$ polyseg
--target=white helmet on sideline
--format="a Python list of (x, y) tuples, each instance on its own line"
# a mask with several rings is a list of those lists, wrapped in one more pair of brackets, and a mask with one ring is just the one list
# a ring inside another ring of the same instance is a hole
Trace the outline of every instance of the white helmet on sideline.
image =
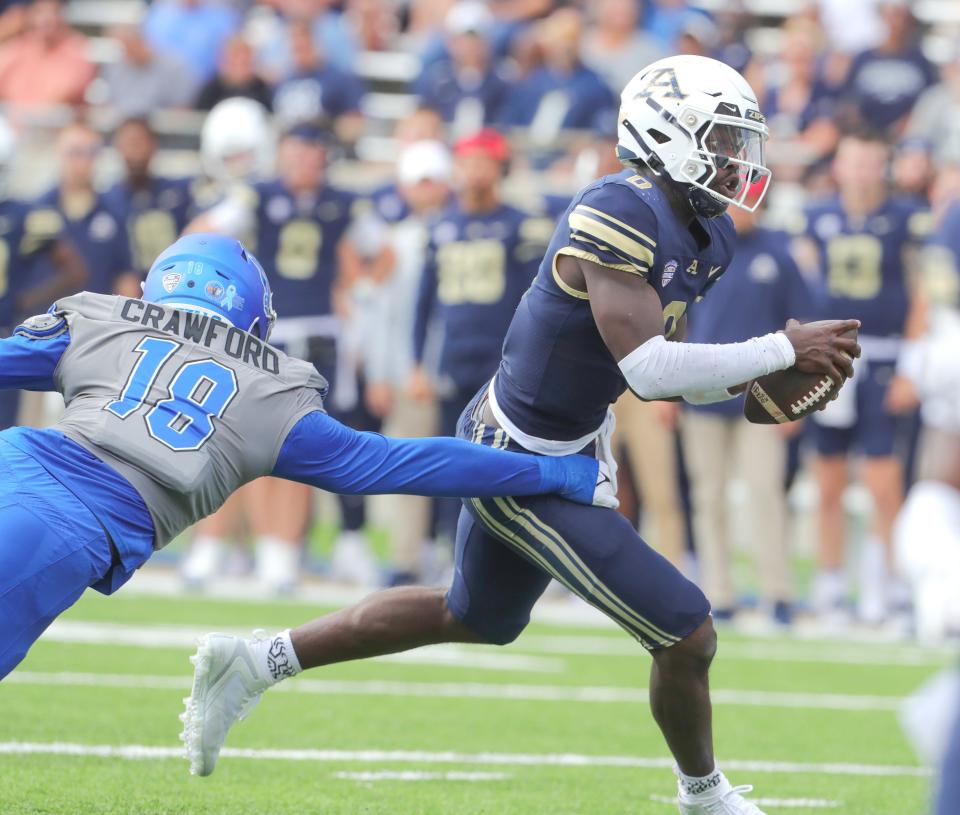
[[(768, 130), (751, 86), (737, 71), (714, 59), (690, 55), (679, 55), (657, 61), (638, 72), (622, 91), (619, 116), (617, 153), (622, 162), (629, 164), (642, 163), (657, 175), (665, 176), (684, 188), (691, 207), (700, 215), (717, 218), (731, 203), (751, 211), (757, 209), (769, 185), (771, 174), (764, 164), (764, 151)], [(727, 176), (716, 188), (710, 186), (721, 172)]]
[(240, 97), (234, 97), (223, 100), (213, 107), (207, 116), (202, 127), (200, 151), (203, 169), (210, 178), (219, 181), (235, 181), (267, 176), (272, 168), (275, 150), (275, 139), (268, 112), (261, 104), (251, 99)]

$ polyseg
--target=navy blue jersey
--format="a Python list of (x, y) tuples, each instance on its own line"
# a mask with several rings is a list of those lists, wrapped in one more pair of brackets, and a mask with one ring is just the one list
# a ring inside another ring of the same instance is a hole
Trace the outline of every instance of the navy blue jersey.
[[(97, 194), (92, 200), (91, 206), (83, 213), (68, 213), (61, 200), (59, 190), (53, 189), (38, 199), (35, 206), (42, 211), (55, 210), (63, 220), (64, 232), (81, 257), (88, 271), (86, 290), (96, 293), (111, 294), (115, 291), (117, 278), (124, 274), (132, 272), (134, 267), (129, 238), (123, 216), (109, 204), (104, 194)], [(52, 270), (48, 267), (36, 270), (38, 275), (47, 276)]]
[[(736, 252), (727, 270), (709, 298), (693, 306), (689, 314), (688, 341), (699, 343), (734, 343), (781, 330), (789, 319), (810, 320), (816, 312), (812, 288), (803, 277), (788, 249), (790, 240), (786, 233), (764, 228), (758, 228), (748, 232), (738, 234)], [(743, 397), (701, 406), (692, 408), (732, 416), (741, 414)]]
[(375, 189), (368, 195), (374, 214), (387, 223), (396, 223), (406, 219), (411, 213), (411, 209), (407, 203), (401, 196), (395, 183), (389, 183)]
[(439, 371), (461, 388), (475, 388), (491, 377), (499, 361), (504, 337), (515, 309), (536, 273), (552, 224), (504, 204), (485, 214), (463, 213), (458, 203), (452, 203), (431, 227), (415, 322), (414, 350), (417, 361), (422, 361), (428, 324), (436, 319), (444, 331)]
[(32, 264), (35, 257), (49, 250), (63, 234), (63, 222), (57, 211), (33, 209), (27, 203), (11, 200), (0, 201), (0, 335), (5, 336), (21, 316), (16, 311), (16, 298), (19, 293), (29, 288), (32, 282)]
[(130, 240), (134, 266), (137, 272), (145, 273), (159, 254), (177, 239), (186, 225), (191, 204), (191, 180), (168, 178), (153, 176), (145, 188), (135, 189), (126, 181), (119, 181), (104, 194), (105, 201), (115, 212), (125, 214), (127, 230)]
[(529, 126), (537, 116), (549, 121), (558, 120), (561, 128), (591, 129), (610, 110), (616, 110), (616, 100), (606, 83), (594, 71), (582, 65), (567, 74), (559, 74), (545, 67), (539, 68), (517, 81), (510, 87), (508, 95), (497, 119), (503, 124), (511, 126)]
[(920, 47), (911, 47), (898, 53), (884, 53), (878, 50), (867, 50), (857, 55), (852, 62), (842, 92), (844, 99), (856, 106), (859, 116), (872, 127), (881, 130), (888, 128), (907, 115), (922, 92), (937, 81), (938, 75), (935, 67), (924, 55)]
[(414, 88), (422, 104), (439, 112), (445, 121), (450, 122), (462, 117), (478, 126), (495, 121), (509, 93), (509, 84), (496, 69), (491, 68), (480, 76), (466, 75), (458, 72), (451, 60), (442, 60), (426, 67), (416, 82)]
[(896, 337), (902, 333), (909, 306), (908, 288), (904, 257), (904, 251), (922, 239), (928, 217), (917, 202), (903, 198), (888, 198), (878, 210), (864, 218), (848, 216), (837, 198), (807, 209), (805, 231), (818, 248), (822, 278), (818, 293), (820, 316), (825, 319), (859, 319), (862, 323), (861, 334), (875, 337)]
[(337, 246), (351, 225), (355, 197), (346, 192), (325, 184), (313, 195), (297, 198), (278, 180), (254, 184), (251, 190), (255, 196), (255, 254), (265, 270), (273, 291), (273, 302), (276, 312), (285, 317), (321, 316), (332, 312), (332, 291), (337, 275)]
[(316, 71), (296, 73), (278, 84), (273, 94), (273, 111), (278, 118), (287, 122), (312, 120), (324, 117), (335, 118), (345, 113), (358, 110), (364, 91), (363, 83), (355, 76), (332, 67), (325, 67)]
[(631, 169), (596, 180), (577, 194), (558, 224), (533, 285), (521, 302), (506, 337), (503, 357), (495, 382), (495, 395), (503, 412), (521, 431), (542, 439), (569, 441), (594, 433), (604, 421), (608, 407), (626, 390), (626, 381), (597, 329), (587, 294), (568, 285), (557, 273), (557, 258), (566, 254), (644, 278), (656, 291), (664, 308), (664, 336), (671, 337), (690, 304), (702, 296), (719, 279), (732, 258), (735, 233), (729, 216), (712, 219), (697, 218), (689, 226), (677, 218), (659, 187)]
[(929, 238), (923, 266), (923, 290), (932, 303), (956, 308), (960, 307), (960, 199), (947, 207)]

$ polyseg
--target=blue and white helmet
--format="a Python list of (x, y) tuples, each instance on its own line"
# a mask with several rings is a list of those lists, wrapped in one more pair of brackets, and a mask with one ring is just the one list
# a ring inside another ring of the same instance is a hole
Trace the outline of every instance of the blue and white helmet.
[(219, 234), (197, 233), (183, 236), (161, 253), (152, 266), (143, 285), (143, 299), (181, 309), (208, 314), (253, 334), (263, 341), (267, 341), (276, 319), (272, 304), (272, 291), (263, 269), (254, 256), (237, 240)]

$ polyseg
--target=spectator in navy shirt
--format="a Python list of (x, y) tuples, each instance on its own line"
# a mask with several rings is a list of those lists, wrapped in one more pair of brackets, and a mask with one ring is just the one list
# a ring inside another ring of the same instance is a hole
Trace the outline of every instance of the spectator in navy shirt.
[[(749, 525), (750, 545), (758, 567), (761, 596), (766, 611), (779, 623), (790, 622), (792, 590), (786, 530), (786, 432), (795, 431), (798, 425), (766, 426), (748, 423), (742, 415), (743, 396), (735, 399), (686, 409), (682, 424), (685, 457), (691, 481), (696, 546), (702, 585), (714, 609), (714, 616), (730, 617), (738, 605), (734, 582), (727, 499), (729, 483), (735, 473), (733, 462), (750, 490), (751, 521)], [(738, 241), (736, 255), (708, 296), (692, 308), (687, 341), (697, 343), (721, 343), (738, 342), (782, 329), (789, 318), (807, 320), (814, 311), (812, 294), (790, 254), (788, 236), (759, 226), (758, 215), (733, 206), (729, 211), (736, 225)], [(700, 274), (711, 274), (714, 270), (699, 270)]]
[(338, 136), (344, 141), (353, 142), (359, 135), (363, 124), (358, 110), (364, 89), (359, 79), (328, 64), (315, 44), (310, 24), (299, 22), (290, 26), (290, 47), (294, 62), (294, 72), (276, 87), (273, 98), (273, 110), (281, 125), (290, 125), (304, 121), (331, 120)]
[(783, 28), (783, 42), (776, 61), (770, 67), (770, 83), (761, 94), (761, 108), (767, 117), (771, 131), (781, 139), (792, 139), (796, 148), (788, 152), (792, 162), (777, 166), (776, 170), (782, 179), (798, 180), (805, 166), (818, 162), (832, 153), (836, 146), (839, 134), (834, 118), (836, 94), (824, 77), (823, 52), (823, 35), (819, 28), (807, 18), (796, 17), (787, 21)]
[(422, 103), (439, 111), (446, 122), (453, 122), (453, 131), (460, 134), (475, 132), (498, 116), (507, 94), (507, 82), (493, 64), (488, 36), (494, 18), (484, 4), (477, 2), (461, 2), (452, 8), (445, 21), (448, 58), (439, 60), (427, 66), (414, 85)]
[[(38, 209), (56, 210), (63, 220), (65, 233), (85, 264), (89, 274), (86, 290), (106, 294), (115, 293), (130, 297), (140, 297), (140, 278), (134, 271), (129, 240), (123, 217), (110, 207), (104, 195), (97, 192), (93, 185), (94, 167), (102, 146), (100, 136), (86, 124), (76, 122), (65, 127), (57, 138), (57, 151), (61, 173), (59, 185), (39, 198), (36, 205)], [(38, 267), (38, 276), (50, 272)]]
[(865, 124), (874, 129), (899, 134), (915, 103), (924, 90), (938, 81), (937, 70), (923, 54), (918, 37), (917, 22), (905, 0), (884, 0), (879, 7), (888, 31), (884, 40), (878, 47), (860, 53), (852, 61), (842, 92), (845, 104), (854, 109), (848, 111), (854, 122)]
[(168, 178), (157, 175), (152, 171), (151, 166), (157, 148), (155, 135), (146, 119), (132, 118), (120, 124), (114, 132), (113, 143), (124, 165), (126, 175), (104, 194), (104, 200), (113, 211), (125, 215), (135, 271), (144, 276), (155, 259), (184, 230), (191, 205), (191, 178)]
[(531, 142), (542, 147), (552, 145), (561, 129), (589, 129), (606, 110), (616, 107), (617, 101), (602, 78), (583, 64), (579, 56), (581, 33), (581, 15), (571, 7), (556, 11), (540, 25), (537, 38), (546, 63), (515, 83), (510, 89), (507, 103), (500, 117), (503, 124), (510, 126), (529, 127)]

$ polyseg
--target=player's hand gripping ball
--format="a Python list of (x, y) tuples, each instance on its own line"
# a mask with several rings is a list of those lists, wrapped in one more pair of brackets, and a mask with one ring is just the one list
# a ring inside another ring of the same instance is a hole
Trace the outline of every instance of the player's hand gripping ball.
[(784, 330), (795, 348), (797, 359), (793, 367), (757, 378), (747, 385), (743, 414), (750, 422), (760, 424), (775, 424), (795, 421), (823, 408), (835, 397), (846, 380), (853, 376), (853, 359), (860, 356), (860, 348), (857, 342), (859, 322), (854, 320), (847, 321), (833, 320), (815, 322), (802, 325), (791, 319)]

